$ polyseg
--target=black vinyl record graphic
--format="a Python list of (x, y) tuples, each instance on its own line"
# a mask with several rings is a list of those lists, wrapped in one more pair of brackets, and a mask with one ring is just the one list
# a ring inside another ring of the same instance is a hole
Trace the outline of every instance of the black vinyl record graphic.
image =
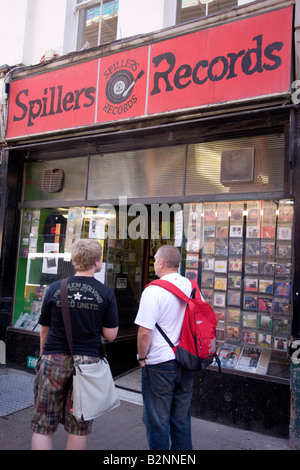
[(119, 104), (126, 100), (130, 95), (132, 93), (133, 87), (130, 88), (130, 85), (134, 82), (134, 78), (131, 72), (127, 70), (119, 70), (110, 77), (107, 83), (106, 88), (106, 97), (110, 102), (115, 104)]

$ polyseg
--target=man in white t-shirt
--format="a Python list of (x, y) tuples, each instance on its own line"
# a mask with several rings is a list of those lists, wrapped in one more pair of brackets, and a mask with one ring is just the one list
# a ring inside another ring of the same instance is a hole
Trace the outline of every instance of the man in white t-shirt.
[[(150, 450), (169, 450), (171, 440), (171, 450), (192, 450), (190, 409), (193, 387), (193, 372), (185, 369), (178, 362), (172, 349), (156, 328), (157, 322), (174, 344), (178, 346), (186, 306), (184, 302), (168, 291), (155, 285), (146, 287), (142, 295), (135, 323), (139, 325), (137, 344), (139, 362), (142, 368), (142, 385), (144, 422), (146, 427), (148, 442)], [(178, 287), (189, 297), (192, 290), (191, 281), (177, 273), (181, 259), (180, 251), (175, 247), (170, 245), (164, 245), (156, 252), (154, 267), (157, 276), (174, 284)]]

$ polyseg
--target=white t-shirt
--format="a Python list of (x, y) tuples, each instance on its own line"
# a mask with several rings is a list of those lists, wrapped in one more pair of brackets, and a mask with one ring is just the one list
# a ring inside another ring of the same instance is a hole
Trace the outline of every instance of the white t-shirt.
[[(136, 324), (146, 328), (152, 330), (152, 336), (149, 351), (148, 349), (146, 364), (156, 364), (174, 359), (175, 355), (172, 349), (155, 326), (156, 322), (160, 326), (173, 343), (174, 345), (178, 345), (186, 307), (186, 303), (181, 300), (173, 294), (160, 286), (150, 285), (143, 292), (141, 298), (138, 312), (135, 321)], [(186, 278), (177, 273), (172, 273), (164, 276), (160, 279), (171, 282), (180, 288), (189, 298), (192, 290), (191, 282)]]

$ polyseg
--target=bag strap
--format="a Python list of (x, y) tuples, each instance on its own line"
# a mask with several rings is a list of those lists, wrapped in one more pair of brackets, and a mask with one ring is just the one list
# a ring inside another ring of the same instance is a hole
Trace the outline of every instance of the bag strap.
[(68, 278), (61, 280), (60, 288), (61, 292), (61, 306), (63, 319), (67, 337), (68, 342), (71, 354), (73, 357), (73, 339), (72, 334), (71, 319), (69, 306), (68, 299), (68, 291), (67, 286), (68, 282)]
[(163, 337), (172, 349), (175, 347), (175, 346), (170, 339), (158, 324), (157, 322), (155, 325), (158, 330)]
[[(184, 292), (172, 283), (168, 281), (159, 279), (153, 281), (146, 286), (147, 287), (150, 285), (156, 285), (166, 289), (188, 304), (190, 299), (189, 298)], [(166, 334), (158, 324), (157, 322), (155, 326), (171, 348), (174, 348), (175, 346)]]
[[(190, 299), (189, 298), (182, 290), (169, 281), (159, 279), (153, 281), (147, 285), (147, 287), (151, 285), (157, 285), (169, 291), (178, 297), (186, 303), (188, 304)], [(191, 293), (191, 297), (192, 299), (192, 295)]]

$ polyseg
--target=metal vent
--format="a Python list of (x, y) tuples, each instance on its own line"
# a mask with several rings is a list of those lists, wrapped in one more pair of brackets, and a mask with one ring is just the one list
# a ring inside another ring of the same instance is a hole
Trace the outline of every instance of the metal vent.
[(244, 149), (226, 150), (221, 152), (221, 160), (220, 177), (221, 184), (232, 183), (253, 182), (254, 176), (254, 156), (255, 148), (246, 148)]
[(53, 193), (60, 192), (61, 191), (63, 187), (64, 175), (64, 171), (61, 169), (45, 169), (43, 173), (42, 182), (42, 190), (45, 192), (49, 193)]

